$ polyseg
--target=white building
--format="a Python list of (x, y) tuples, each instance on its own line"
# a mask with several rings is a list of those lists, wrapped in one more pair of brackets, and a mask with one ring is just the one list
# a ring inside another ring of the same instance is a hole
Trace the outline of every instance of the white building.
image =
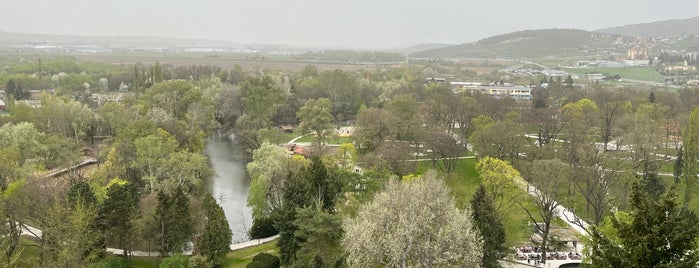
[(514, 99), (519, 100), (532, 100), (532, 90), (530, 87), (522, 86), (482, 86), (478, 89), (481, 93), (499, 98), (508, 96)]

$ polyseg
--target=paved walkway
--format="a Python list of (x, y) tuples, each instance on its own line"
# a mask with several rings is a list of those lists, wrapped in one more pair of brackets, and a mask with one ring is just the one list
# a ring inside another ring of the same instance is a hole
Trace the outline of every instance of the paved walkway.
[[(279, 234), (271, 237), (261, 239), (257, 239), (245, 242), (233, 244), (230, 245), (230, 250), (236, 250), (254, 246), (270, 242), (278, 238)], [(22, 227), (22, 235), (33, 237), (40, 239), (43, 237), (43, 233), (40, 229), (24, 224)], [(155, 257), (160, 256), (160, 253), (156, 251), (131, 251), (129, 256), (148, 257)], [(106, 248), (106, 252), (116, 255), (123, 255), (124, 251), (123, 249), (111, 248)], [(190, 256), (194, 253), (190, 250), (184, 252), (182, 252), (182, 255)]]

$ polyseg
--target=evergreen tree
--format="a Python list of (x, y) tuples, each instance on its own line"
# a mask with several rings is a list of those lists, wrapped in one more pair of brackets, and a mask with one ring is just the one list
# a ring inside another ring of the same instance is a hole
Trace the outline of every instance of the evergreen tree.
[(176, 190), (171, 196), (166, 194), (162, 191), (158, 193), (158, 202), (155, 213), (158, 231), (155, 236), (159, 243), (159, 250), (162, 255), (166, 255), (170, 253), (183, 251), (184, 247), (190, 240), (194, 232), (193, 224), (189, 210), (189, 199), (180, 186)]
[(200, 238), (198, 247), (202, 255), (204, 256), (217, 267), (222, 265), (226, 255), (230, 250), (230, 244), (232, 240), (232, 233), (222, 208), (211, 195), (207, 194), (204, 199), (203, 203), (203, 207), (205, 215), (205, 225), (204, 232)]
[(649, 103), (653, 104), (654, 103), (656, 102), (656, 96), (654, 92), (651, 92), (649, 95), (648, 99)]
[(503, 259), (506, 248), (504, 247), (505, 237), (505, 230), (500, 217), (498, 214), (492, 199), (487, 193), (484, 186), (481, 184), (471, 199), (471, 205), (473, 226), (481, 235), (483, 239), (483, 250), (482, 267), (500, 267), (498, 260)]
[(138, 195), (136, 185), (129, 183), (111, 183), (107, 191), (107, 197), (99, 211), (98, 224), (100, 230), (104, 232), (107, 242), (112, 244), (116, 247), (124, 250), (124, 254), (127, 255), (130, 249), (130, 244), (127, 239), (133, 230), (132, 220), (135, 216), (138, 210)]
[(566, 85), (568, 86), (572, 86), (574, 82), (571, 76), (572, 75), (567, 75), (565, 81)]
[(305, 242), (305, 238), (295, 235), (299, 228), (295, 222), (297, 218), (297, 209), (319, 205), (323, 211), (332, 213), (333, 206), (337, 195), (340, 191), (341, 187), (337, 181), (332, 179), (330, 174), (319, 157), (314, 157), (310, 166), (295, 174), (290, 175), (284, 186), (282, 207), (276, 211), (275, 215), (280, 236), (278, 243), (280, 250), (280, 256), (282, 264), (292, 264), (297, 258), (296, 253), (300, 249), (303, 242)]
[(74, 184), (69, 190), (67, 196), (68, 196), (68, 200), (70, 204), (75, 204), (78, 202), (82, 202), (87, 205), (92, 206), (97, 204), (97, 199), (89, 184), (85, 181), (81, 180)]
[(683, 171), (683, 164), (684, 166), (683, 159), (683, 149), (681, 146), (678, 151), (677, 157), (674, 163), (673, 172), (673, 176), (675, 180), (675, 184), (679, 184), (680, 183), (680, 179), (682, 175)]
[(631, 202), (634, 210), (629, 217), (611, 217), (610, 225), (597, 227), (592, 229), (591, 254), (592, 267), (695, 267), (699, 259), (699, 253), (696, 249), (696, 243), (699, 232), (699, 221), (694, 213), (680, 205), (676, 200), (677, 196), (673, 188), (664, 195), (661, 200), (654, 200), (644, 191), (642, 185), (634, 184)]

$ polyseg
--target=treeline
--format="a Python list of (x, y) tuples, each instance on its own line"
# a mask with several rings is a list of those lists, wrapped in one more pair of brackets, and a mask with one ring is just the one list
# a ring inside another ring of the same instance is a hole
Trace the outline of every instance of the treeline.
[(390, 63), (403, 62), (408, 59), (403, 54), (395, 52), (365, 51), (341, 50), (326, 50), (328, 51), (308, 52), (301, 54), (291, 56), (292, 59), (306, 60), (353, 63)]
[[(126, 257), (134, 251), (159, 252), (163, 257), (191, 249), (196, 256), (189, 260), (199, 262), (198, 267), (219, 266), (229, 249), (231, 231), (221, 208), (203, 187), (203, 181), (213, 175), (208, 159), (203, 153), (205, 141), (217, 126), (215, 119), (216, 98), (224, 87), (220, 81), (207, 79), (201, 81), (169, 80), (155, 83), (136, 98), (127, 98), (120, 102), (110, 102), (96, 109), (66, 96), (40, 95), (41, 106), (31, 107), (23, 103), (12, 103), (9, 108), (9, 116), (2, 117), (0, 140), (2, 147), (2, 201), (0, 205), (3, 215), (2, 243), (5, 249), (2, 264), (8, 266), (36, 266), (101, 267), (116, 260), (106, 258), (105, 248), (123, 249)], [(96, 158), (100, 164), (88, 171), (73, 171), (65, 178), (44, 177), (42, 170), (67, 167), (81, 162), (86, 158)], [(32, 236), (38, 249), (38, 255), (25, 255), (27, 240), (20, 235), (27, 224), (37, 228), (43, 232)]]

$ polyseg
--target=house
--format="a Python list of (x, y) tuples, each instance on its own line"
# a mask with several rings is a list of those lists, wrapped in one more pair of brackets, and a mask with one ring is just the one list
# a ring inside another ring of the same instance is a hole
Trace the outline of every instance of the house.
[(517, 100), (532, 100), (532, 90), (530, 87), (522, 86), (483, 86), (478, 89), (483, 94), (496, 97), (497, 98), (506, 97), (510, 97)]
[(630, 60), (642, 60), (647, 58), (647, 49), (645, 48), (636, 47), (628, 50), (627, 54), (627, 58)]
[(467, 90), (473, 92), (473, 91), (478, 89), (482, 84), (478, 82), (450, 82), (450, 86), (453, 92), (457, 93), (458, 92), (463, 92)]

